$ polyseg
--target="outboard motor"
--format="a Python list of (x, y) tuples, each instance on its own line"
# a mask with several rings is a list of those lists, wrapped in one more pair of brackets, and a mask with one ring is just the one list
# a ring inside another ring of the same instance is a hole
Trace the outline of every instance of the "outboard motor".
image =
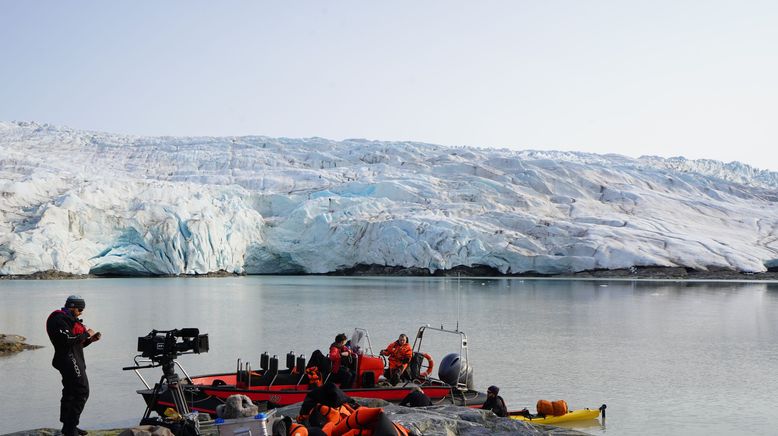
[[(473, 369), (465, 362), (461, 359), (459, 354), (455, 353), (452, 353), (445, 356), (440, 363), (438, 371), (438, 376), (440, 380), (450, 385), (455, 386), (459, 383), (465, 384), (469, 390), (472, 390), (474, 386), (473, 379)], [(465, 368), (461, 368), (463, 364)]]

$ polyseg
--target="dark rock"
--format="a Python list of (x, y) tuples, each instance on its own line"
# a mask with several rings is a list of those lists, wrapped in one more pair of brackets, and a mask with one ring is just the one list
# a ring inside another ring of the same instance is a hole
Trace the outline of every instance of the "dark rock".
[[(384, 276), (453, 277), (457, 276), (468, 277), (514, 277), (541, 278), (545, 277), (564, 278), (594, 278), (601, 279), (616, 278), (688, 280), (778, 280), (778, 264), (772, 262), (765, 264), (767, 271), (754, 273), (713, 267), (703, 270), (680, 267), (642, 266), (619, 269), (601, 269), (562, 274), (542, 274), (532, 271), (520, 273), (504, 274), (492, 267), (484, 265), (462, 266), (431, 271), (426, 268), (360, 264), (324, 274), (309, 274), (313, 275), (356, 276)], [(65, 279), (83, 279), (97, 277), (111, 278), (116, 277), (137, 277), (137, 274), (102, 273), (98, 274), (77, 275), (56, 271), (47, 271), (26, 275), (0, 275), (0, 279), (50, 279), (54, 280)], [(176, 277), (193, 278), (230, 277), (246, 275), (221, 270), (204, 274), (160, 275), (147, 277)], [(306, 274), (289, 274), (293, 275), (308, 275)]]
[(19, 352), (26, 350), (42, 348), (42, 346), (27, 344), (23, 342), (27, 339), (25, 337), (17, 335), (10, 335), (0, 334), (0, 355), (9, 354)]
[(81, 279), (93, 277), (89, 275), (75, 274), (54, 270), (49, 270), (45, 271), (41, 271), (25, 275), (0, 275), (0, 279), (8, 279), (17, 280), (21, 279), (28, 280), (53, 280), (76, 279)]
[(162, 426), (158, 426), (144, 425), (124, 430), (117, 436), (173, 436), (174, 434), (171, 430), (167, 428)]
[(450, 269), (430, 271), (424, 268), (359, 264), (353, 267), (331, 272), (326, 275), (353, 276), (448, 276), (477, 277), (523, 277), (588, 278), (602, 278), (667, 279), (690, 280), (778, 280), (778, 265), (769, 267), (767, 272), (755, 273), (744, 272), (716, 267), (710, 267), (704, 271), (681, 267), (643, 266), (619, 269), (604, 269), (590, 270), (567, 274), (550, 275), (533, 272), (528, 272), (512, 274), (503, 274), (493, 267), (483, 265), (463, 266), (457, 266)]

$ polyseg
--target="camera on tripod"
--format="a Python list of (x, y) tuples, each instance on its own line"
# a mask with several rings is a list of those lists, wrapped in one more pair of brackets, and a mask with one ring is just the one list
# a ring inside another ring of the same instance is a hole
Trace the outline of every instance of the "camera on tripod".
[[(141, 420), (141, 425), (160, 425), (173, 429), (175, 434), (188, 435), (200, 435), (199, 424), (196, 414), (191, 413), (185, 397), (179, 376), (175, 372), (176, 358), (183, 354), (197, 354), (209, 351), (208, 334), (200, 334), (198, 328), (184, 328), (171, 330), (152, 330), (148, 335), (138, 338), (138, 350), (141, 354), (135, 357), (135, 366), (125, 367), (121, 369), (135, 371), (148, 389), (150, 387), (138, 371), (142, 369), (161, 367), (163, 375), (155, 386), (151, 394), (151, 398), (147, 400), (147, 407)], [(184, 420), (172, 420), (165, 418), (159, 410), (159, 398), (164, 395), (169, 395), (175, 409)], [(151, 360), (151, 364), (141, 366), (138, 359), (142, 357)], [(151, 411), (156, 411), (160, 416), (155, 418), (151, 418)]]
[(199, 328), (182, 328), (184, 329), (164, 330), (153, 330), (147, 335), (143, 337), (138, 337), (138, 347), (137, 351), (141, 352), (142, 357), (148, 358), (153, 361), (168, 360), (172, 360), (182, 354), (193, 353), (197, 354), (209, 351), (208, 334), (199, 334)]

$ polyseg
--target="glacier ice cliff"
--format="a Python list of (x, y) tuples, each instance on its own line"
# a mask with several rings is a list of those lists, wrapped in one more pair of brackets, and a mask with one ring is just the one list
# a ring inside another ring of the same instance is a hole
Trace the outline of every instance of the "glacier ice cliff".
[(738, 163), (651, 157), (634, 159), (618, 155), (446, 147), (423, 143), (251, 137), (140, 137), (89, 132), (29, 122), (0, 122), (0, 275), (20, 275), (52, 270), (76, 274), (131, 275), (201, 274), (218, 271), (255, 274), (272, 273), (326, 273), (364, 264), (425, 268), (431, 271), (462, 266), (487, 265), (507, 274), (529, 272), (548, 274), (639, 266), (679, 266), (696, 269), (721, 268), (757, 273), (778, 264), (778, 174)]

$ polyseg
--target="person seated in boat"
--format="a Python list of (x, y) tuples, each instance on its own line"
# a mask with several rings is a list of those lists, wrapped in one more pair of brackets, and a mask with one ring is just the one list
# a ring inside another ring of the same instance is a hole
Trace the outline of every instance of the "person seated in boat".
[(389, 380), (392, 385), (396, 385), (400, 380), (402, 375), (407, 369), (413, 355), (413, 351), (411, 346), (408, 342), (408, 337), (404, 334), (400, 334), (399, 339), (391, 343), (384, 349), (380, 351), (380, 354), (384, 356), (388, 356), (389, 364)]
[(482, 406), (481, 409), (487, 410), (491, 410), (496, 415), (500, 417), (507, 417), (508, 415), (507, 407), (502, 397), (498, 395), (500, 389), (496, 386), (492, 385), (487, 390), (487, 399)]
[[(327, 382), (322, 386), (311, 389), (306, 395), (302, 403), (298, 417), (296, 418), (297, 422), (305, 422), (309, 420), (316, 405), (320, 404), (335, 408), (339, 407), (344, 404), (348, 404), (355, 409), (359, 407), (355, 400), (347, 395), (332, 382)], [(312, 424), (321, 426), (321, 422), (315, 422)]]
[(353, 363), (356, 357), (351, 349), (345, 346), (347, 339), (345, 333), (340, 333), (335, 337), (335, 341), (330, 345), (329, 358), (332, 363), (332, 373), (333, 381), (340, 383), (341, 389), (348, 389), (352, 387), (355, 376), (354, 372), (349, 368)]
[(432, 404), (431, 400), (424, 392), (419, 386), (415, 386), (412, 390), (398, 405), (409, 407), (422, 407), (431, 406)]

